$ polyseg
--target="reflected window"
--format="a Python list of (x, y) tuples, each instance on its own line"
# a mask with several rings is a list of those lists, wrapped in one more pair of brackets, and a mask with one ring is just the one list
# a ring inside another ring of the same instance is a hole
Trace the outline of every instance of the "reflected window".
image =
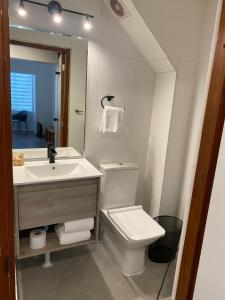
[(35, 75), (33, 74), (23, 73), (11, 72), (11, 105), (12, 111), (25, 111), (32, 112), (34, 111), (34, 107), (35, 85)]

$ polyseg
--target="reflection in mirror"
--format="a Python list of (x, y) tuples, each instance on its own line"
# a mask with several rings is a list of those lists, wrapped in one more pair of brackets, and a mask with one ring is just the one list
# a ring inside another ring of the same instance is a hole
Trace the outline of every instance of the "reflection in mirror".
[(59, 153), (64, 153), (65, 156), (76, 156), (84, 152), (85, 110), (87, 56), (88, 40), (84, 39), (56, 34), (25, 29), (14, 28), (10, 28), (11, 95), (13, 145), (14, 151), (22, 151), (18, 149), (37, 148), (42, 148), (38, 150), (26, 151), (27, 158), (38, 158), (45, 157), (47, 145), (50, 143), (58, 147), (72, 147), (76, 150), (66, 153), (65, 149)]

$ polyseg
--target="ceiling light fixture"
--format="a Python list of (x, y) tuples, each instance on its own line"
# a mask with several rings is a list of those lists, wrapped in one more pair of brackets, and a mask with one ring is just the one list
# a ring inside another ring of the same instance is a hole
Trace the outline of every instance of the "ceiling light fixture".
[(94, 17), (93, 15), (86, 14), (78, 11), (72, 10), (67, 9), (62, 7), (60, 3), (57, 1), (51, 1), (47, 4), (41, 2), (30, 0), (20, 0), (18, 11), (18, 12), (21, 16), (25, 16), (26, 15), (26, 11), (24, 6), (24, 2), (31, 4), (40, 6), (45, 7), (47, 8), (49, 13), (53, 16), (53, 20), (57, 23), (60, 23), (62, 20), (62, 13), (64, 12), (78, 15), (84, 17), (85, 17), (85, 19), (83, 23), (83, 28), (88, 31), (92, 29), (93, 25), (91, 21)]
[(19, 6), (18, 9), (18, 14), (21, 16), (26, 16), (27, 13), (24, 6), (23, 0), (20, 0)]
[(57, 1), (50, 1), (48, 5), (48, 11), (53, 17), (54, 22), (59, 23), (61, 23), (62, 19), (62, 8), (59, 2)]
[(87, 14), (84, 20), (83, 27), (86, 31), (90, 31), (91, 30), (93, 26), (91, 21), (88, 16)]

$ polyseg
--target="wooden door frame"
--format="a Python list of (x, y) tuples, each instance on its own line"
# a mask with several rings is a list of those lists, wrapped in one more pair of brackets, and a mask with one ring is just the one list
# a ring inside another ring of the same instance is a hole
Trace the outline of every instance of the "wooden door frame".
[(8, 1), (0, 0), (0, 71), (0, 121), (0, 176), (0, 300), (8, 300), (15, 299), (15, 279), (14, 256), (14, 236), (13, 198), (13, 189), (12, 166), (12, 148), (11, 125), (11, 115), (10, 92), (10, 80), (9, 76), (10, 72), (9, 67), (9, 49), (8, 16)]
[(39, 43), (34, 43), (17, 40), (11, 39), (10, 42), (11, 45), (23, 46), (33, 48), (44, 50), (52, 51), (62, 55), (62, 64), (65, 66), (63, 70), (61, 70), (61, 101), (60, 122), (61, 122), (60, 127), (60, 147), (64, 147), (68, 146), (68, 115), (69, 107), (69, 92), (70, 70), (70, 49), (41, 44)]

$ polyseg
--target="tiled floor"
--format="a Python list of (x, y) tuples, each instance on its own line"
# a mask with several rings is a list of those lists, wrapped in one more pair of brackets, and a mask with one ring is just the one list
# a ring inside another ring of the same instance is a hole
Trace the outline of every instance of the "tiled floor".
[(44, 138), (40, 138), (36, 136), (33, 132), (24, 132), (26, 131), (18, 132), (14, 131), (13, 134), (13, 147), (14, 149), (33, 148), (43, 148), (47, 147), (47, 144)]
[[(147, 260), (147, 266), (145, 272), (141, 275), (128, 278), (123, 276), (119, 271), (116, 264), (113, 261), (102, 245), (99, 243), (54, 253), (52, 255), (53, 268), (43, 269), (41, 265), (43, 258), (42, 256), (24, 260), (19, 263), (17, 275), (18, 279), (20, 300), (151, 300), (156, 299), (158, 290), (160, 286), (167, 265), (156, 264)], [(160, 299), (169, 300), (172, 292), (172, 287), (175, 269), (175, 261), (171, 265), (164, 284)]]

